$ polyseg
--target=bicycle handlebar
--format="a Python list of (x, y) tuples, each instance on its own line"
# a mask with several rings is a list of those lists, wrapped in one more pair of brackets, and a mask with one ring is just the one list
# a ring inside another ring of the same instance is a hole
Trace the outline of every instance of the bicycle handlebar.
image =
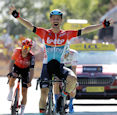
[(49, 83), (57, 82), (61, 82), (66, 83), (66, 80), (65, 79), (59, 80), (53, 79), (55, 80), (42, 80), (40, 77), (37, 81), (36, 88), (37, 91), (38, 89), (38, 84), (40, 84), (40, 82)]
[[(20, 76), (17, 76), (17, 77), (12, 74), (13, 75), (9, 77), (11, 78), (11, 77), (15, 78), (22, 79), (24, 78)], [(8, 84), (10, 79), (8, 79), (7, 84)], [(27, 85), (27, 83), (24, 82), (22, 83)], [(7, 76), (10, 75), (9, 73)]]

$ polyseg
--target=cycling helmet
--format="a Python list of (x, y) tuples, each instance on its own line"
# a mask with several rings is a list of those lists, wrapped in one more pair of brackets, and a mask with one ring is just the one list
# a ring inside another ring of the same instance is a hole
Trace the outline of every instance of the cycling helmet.
[(62, 18), (63, 13), (58, 9), (54, 9), (54, 10), (50, 12), (50, 17), (53, 15), (60, 15)]
[(29, 47), (31, 48), (33, 43), (32, 44), (32, 40), (28, 38), (26, 38), (26, 39), (22, 41), (22, 47), (25, 46), (26, 48)]
[(64, 54), (64, 55), (68, 55), (70, 51), (70, 49), (67, 49)]

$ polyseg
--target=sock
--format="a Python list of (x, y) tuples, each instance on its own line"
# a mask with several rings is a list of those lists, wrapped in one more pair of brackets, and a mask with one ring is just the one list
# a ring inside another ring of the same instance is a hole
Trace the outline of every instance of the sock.
[(20, 115), (24, 115), (25, 105), (22, 104), (21, 107), (21, 111)]
[(13, 87), (10, 88), (9, 86), (9, 92), (7, 98), (8, 101), (12, 101), (13, 89)]
[(69, 105), (72, 105), (73, 101), (74, 98), (70, 98)]
[(40, 115), (45, 115), (45, 109), (40, 109)]
[(9, 90), (9, 92), (13, 92), (13, 87), (10, 87)]
[(60, 95), (59, 94), (55, 94), (55, 103), (57, 102), (57, 98), (58, 99)]
[(55, 96), (55, 107), (56, 109), (57, 99), (58, 99), (60, 95), (58, 94), (53, 95)]

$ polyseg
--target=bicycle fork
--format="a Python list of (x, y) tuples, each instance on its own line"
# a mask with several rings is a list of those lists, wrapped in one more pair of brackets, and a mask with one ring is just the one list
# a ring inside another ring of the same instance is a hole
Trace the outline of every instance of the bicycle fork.
[(48, 103), (47, 108), (48, 106), (47, 111), (48, 109), (47, 115), (56, 115), (55, 112), (55, 108), (53, 100), (53, 85), (54, 84), (50, 83), (48, 97), (48, 101), (47, 105)]

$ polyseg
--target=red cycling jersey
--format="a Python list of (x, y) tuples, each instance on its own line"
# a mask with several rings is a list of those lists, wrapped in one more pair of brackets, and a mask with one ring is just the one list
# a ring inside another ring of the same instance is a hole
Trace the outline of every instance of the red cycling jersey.
[(14, 64), (20, 68), (23, 68), (21, 69), (26, 68), (27, 68), (31, 66), (32, 65), (34, 65), (34, 61), (33, 59), (33, 64), (31, 60), (33, 56), (33, 53), (30, 51), (27, 56), (28, 57), (23, 58), (21, 53), (22, 51), (22, 49), (20, 48), (16, 48), (14, 52), (13, 51), (12, 60), (16, 61), (15, 62)]
[(81, 33), (81, 29), (80, 31), (76, 30), (78, 31), (74, 30), (69, 30), (67, 31), (61, 30), (57, 33), (55, 33), (51, 30), (53, 29), (47, 29), (49, 30), (42, 28), (36, 28), (34, 27), (33, 33), (34, 32), (42, 39), (45, 46), (44, 53), (44, 63), (46, 63), (51, 60), (54, 59), (59, 60), (57, 61), (61, 62), (61, 58), (63, 54), (68, 41), (69, 41), (74, 37), (76, 37), (80, 35)]

